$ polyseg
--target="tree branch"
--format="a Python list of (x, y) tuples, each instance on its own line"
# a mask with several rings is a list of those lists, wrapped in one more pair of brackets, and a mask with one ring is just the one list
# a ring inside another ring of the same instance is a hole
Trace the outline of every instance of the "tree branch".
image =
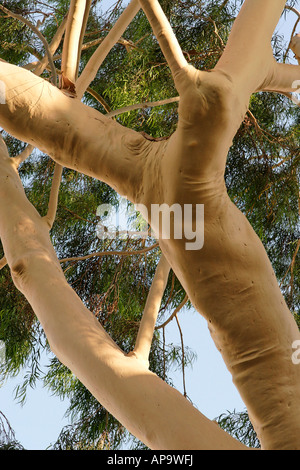
[(128, 197), (132, 202), (136, 202), (137, 193), (141, 187), (144, 170), (145, 159), (140, 157), (152, 147), (153, 143), (148, 141), (137, 132), (126, 128), (77, 100), (69, 98), (46, 81), (37, 77), (28, 71), (5, 62), (0, 62), (0, 77), (6, 89), (6, 102), (0, 106), (1, 126), (14, 137), (33, 145), (49, 155), (57, 163), (101, 180), (111, 185), (120, 194)]
[(158, 1), (159, 0), (139, 0), (140, 3), (147, 17), (164, 55), (172, 72), (174, 80), (176, 81), (176, 76), (178, 72), (188, 65), (178, 42), (168, 20), (167, 19)]
[(11, 159), (14, 164), (17, 169), (21, 163), (30, 156), (33, 151), (35, 147), (34, 146), (29, 144), (20, 154), (16, 156), (11, 158)]
[(254, 92), (263, 88), (273, 75), (274, 71), (275, 61), (271, 45), (271, 39), (286, 3), (284, 0), (245, 0), (241, 9), (234, 23), (227, 43), (224, 51), (215, 69), (220, 70), (230, 76), (234, 81), (236, 88), (248, 97)]
[(37, 35), (42, 42), (45, 48), (47, 55), (49, 64), (50, 64), (52, 75), (52, 82), (55, 86), (57, 83), (57, 79), (56, 70), (53, 61), (51, 52), (50, 52), (48, 43), (45, 38), (36, 26), (33, 25), (30, 21), (18, 14), (12, 12), (0, 4), (0, 9), (7, 14), (12, 17), (16, 19), (17, 19), (25, 24)]
[(168, 319), (160, 325), (156, 326), (155, 329), (159, 329), (163, 328), (169, 323), (170, 323), (177, 314), (184, 306), (186, 304), (188, 300), (188, 296), (186, 294), (184, 298), (182, 301), (174, 310)]
[(185, 357), (184, 344), (182, 330), (176, 313), (175, 317), (179, 332), (181, 341), (182, 357), (182, 368), (183, 386), (183, 393), (184, 397), (187, 397), (186, 387), (185, 378)]
[(76, 79), (77, 81), (79, 71), (80, 59), (82, 51), (82, 47), (86, 30), (92, 2), (92, 0), (86, 0), (86, 5), (82, 23), (81, 33), (78, 44), (78, 57), (77, 62)]
[(146, 102), (130, 105), (123, 108), (117, 109), (118, 110), (109, 111), (105, 116), (110, 118), (128, 112), (139, 109), (143, 109), (155, 107), (176, 102), (179, 102), (180, 98), (178, 97), (173, 97), (171, 98), (170, 98), (153, 102)]
[(55, 164), (54, 174), (53, 177), (49, 200), (48, 206), (48, 210), (47, 215), (43, 217), (47, 224), (50, 229), (52, 228), (56, 215), (58, 201), (58, 197), (61, 180), (62, 172), (63, 172), (63, 168), (61, 165)]
[(155, 275), (153, 279), (147, 299), (145, 307), (139, 329), (134, 349), (129, 355), (134, 355), (138, 358), (148, 363), (148, 358), (152, 342), (155, 325), (161, 302), (164, 293), (170, 270), (169, 264), (163, 254), (162, 255), (156, 269)]
[(91, 2), (91, 0), (71, 0), (68, 16), (65, 37), (62, 54), (62, 61), (61, 70), (63, 75), (74, 84), (77, 78), (78, 65), (80, 58), (81, 47), (84, 33), (83, 29), (85, 29), (88, 14)]
[(112, 48), (123, 34), (127, 27), (136, 15), (140, 8), (138, 0), (132, 0), (118, 19), (113, 27), (92, 56), (78, 79), (76, 85), (77, 94), (81, 97), (95, 77), (101, 65)]
[(111, 111), (111, 109), (107, 103), (102, 96), (90, 87), (88, 87), (86, 91), (98, 101), (103, 107), (107, 113), (110, 113)]
[(268, 91), (280, 93), (285, 94), (298, 92), (297, 91), (300, 87), (300, 65), (284, 64), (280, 63), (276, 63), (273, 70), (273, 74), (271, 78), (267, 81), (263, 85), (258, 91)]
[(294, 25), (290, 40), (289, 45), (283, 59), (284, 64), (288, 53), (288, 51), (291, 47), (294, 35), (296, 31), (297, 25), (299, 24), (300, 20), (300, 12), (293, 7), (287, 6), (287, 4), (285, 8), (289, 10), (294, 12), (298, 17), (297, 20)]
[(77, 261), (81, 261), (92, 258), (93, 257), (116, 256), (134, 256), (143, 254), (152, 250), (158, 247), (159, 247), (159, 243), (156, 243), (152, 245), (153, 246), (143, 248), (143, 249), (138, 250), (116, 251), (112, 251), (114, 250), (109, 251), (95, 252), (87, 255), (81, 256), (65, 258), (58, 261), (62, 263)]
[[(53, 62), (53, 56), (59, 46), (60, 43), (64, 34), (67, 21), (67, 17), (65, 17), (60, 25), (57, 30), (49, 46), (49, 51), (51, 55)], [(49, 57), (47, 53), (45, 56), (39, 63), (33, 71), (34, 74), (38, 76), (41, 75), (49, 63)], [(50, 62), (50, 67), (52, 67), (51, 64)]]

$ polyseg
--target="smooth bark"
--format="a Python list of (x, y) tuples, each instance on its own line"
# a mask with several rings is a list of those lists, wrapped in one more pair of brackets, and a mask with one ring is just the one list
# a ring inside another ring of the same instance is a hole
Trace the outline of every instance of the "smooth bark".
[(165, 290), (170, 270), (170, 265), (162, 254), (156, 270), (156, 271), (147, 299), (139, 329), (134, 349), (132, 353), (138, 358), (148, 363), (149, 355), (158, 314), (161, 305), (161, 301)]
[[(272, 90), (284, 93), (294, 91), (293, 82), (300, 78), (300, 67), (275, 63), (271, 47), (271, 38), (285, 4), (284, 0), (245, 0), (220, 61), (212, 72), (198, 71), (186, 63), (178, 43), (166, 21), (158, 2), (140, 0), (170, 66), (180, 98), (178, 128), (168, 141), (153, 142), (105, 117), (76, 100), (67, 97), (50, 84), (26, 71), (5, 63), (0, 64), (0, 78), (6, 85), (6, 103), (0, 106), (0, 124), (12, 135), (37, 147), (50, 155), (58, 163), (104, 181), (133, 202), (146, 207), (145, 215), (157, 234), (163, 254), (181, 282), (194, 306), (206, 319), (213, 338), (247, 407), (263, 449), (299, 449), (300, 417), (300, 369), (292, 361), (292, 343), (300, 338), (298, 327), (286, 305), (264, 247), (245, 217), (229, 199), (224, 182), (224, 175), (228, 151), (247, 110), (250, 96), (257, 91)], [(66, 283), (49, 241), (46, 227), (42, 229), (37, 215), (21, 195), (21, 186), (8, 164), (8, 158), (2, 157), (0, 235), (15, 283), (29, 300), (41, 321), (54, 351), (113, 414), (138, 437), (153, 448), (236, 448), (237, 444), (190, 406), (186, 400), (147, 371), (142, 361), (124, 356), (82, 305)], [(204, 243), (202, 249), (186, 250), (187, 237), (164, 239), (161, 227), (152, 225), (151, 210), (152, 204), (179, 204), (181, 208), (193, 206), (193, 227), (196, 222), (196, 206), (200, 204), (205, 206)], [(185, 420), (194, 431), (185, 440)], [(89, 82), (93, 74), (88, 71), (81, 92)], [(179, 412), (174, 421), (169, 421), (175, 410)], [(3, 204), (9, 193), (11, 203)], [(116, 390), (122, 382), (122, 394)]]
[(148, 370), (144, 360), (137, 359), (135, 355), (127, 357), (113, 341), (93, 315), (87, 309), (66, 281), (52, 246), (46, 224), (26, 198), (21, 182), (2, 141), (0, 147), (0, 234), (14, 281), (19, 290), (23, 292), (37, 314), (46, 334), (52, 350), (64, 364), (68, 366), (102, 404), (109, 411), (137, 437), (153, 449), (193, 449), (199, 447), (206, 449), (245, 449), (243, 445), (237, 442), (199, 412), (178, 392)]

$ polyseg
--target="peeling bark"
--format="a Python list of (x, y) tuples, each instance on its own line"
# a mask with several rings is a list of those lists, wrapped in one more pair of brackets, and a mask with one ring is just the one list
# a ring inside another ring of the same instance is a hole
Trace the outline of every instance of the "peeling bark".
[(100, 402), (111, 413), (131, 432), (152, 449), (194, 449), (198, 447), (205, 449), (231, 449), (242, 450), (246, 448), (232, 438), (198, 411), (177, 391), (149, 371), (143, 359), (139, 360), (135, 355), (127, 356), (113, 341), (93, 315), (84, 305), (66, 281), (51, 243), (47, 226), (27, 199), (17, 173), (8, 156), (4, 143), (0, 142), (0, 234), (15, 285), (27, 298), (37, 315), (46, 333), (51, 349), (64, 364), (70, 368), (73, 372)]

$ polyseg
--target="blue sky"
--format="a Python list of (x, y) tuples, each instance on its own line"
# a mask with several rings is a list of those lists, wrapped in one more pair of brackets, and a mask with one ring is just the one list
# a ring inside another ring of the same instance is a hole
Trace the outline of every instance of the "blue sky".
[[(197, 359), (193, 367), (186, 370), (186, 382), (187, 394), (197, 408), (208, 417), (212, 419), (224, 412), (235, 409), (239, 411), (243, 410), (245, 407), (235, 387), (219, 353), (216, 349), (210, 337), (205, 320), (195, 311), (188, 312), (183, 309), (179, 314), (185, 345), (195, 351), (197, 355)], [(60, 401), (57, 397), (52, 396), (38, 384), (35, 390), (30, 389), (24, 406), (22, 407), (13, 399), (14, 389), (20, 382), (22, 377), (8, 381), (0, 390), (0, 409), (7, 417), (16, 433), (16, 437), (26, 449), (45, 449), (50, 443), (55, 441), (63, 425), (69, 422), (63, 417), (69, 403)], [(166, 341), (180, 344), (180, 338), (176, 322), (173, 321), (166, 332)], [(289, 19), (287, 23), (280, 22), (279, 32), (283, 34), (288, 38), (296, 17), (292, 14), (289, 14)], [(183, 392), (181, 371), (174, 372), (174, 385)], [(111, 4), (109, 0), (103, 4)]]
[[(197, 408), (208, 417), (212, 419), (227, 410), (244, 410), (244, 405), (231, 381), (231, 377), (224, 365), (222, 358), (214, 346), (209, 334), (206, 323), (200, 315), (194, 311), (188, 312), (183, 310), (178, 314), (185, 344), (197, 353), (197, 358), (193, 367), (186, 370), (186, 384), (187, 394)], [(5, 414), (16, 433), (16, 437), (26, 449), (44, 450), (50, 443), (55, 441), (63, 425), (68, 424), (68, 420), (63, 418), (68, 404), (53, 396), (39, 385), (34, 389), (30, 389), (24, 406), (19, 405), (13, 398), (15, 388), (21, 381), (22, 377), (8, 381), (0, 390), (0, 410)], [(176, 322), (172, 321), (166, 331), (166, 341), (180, 345), (180, 338)], [(181, 369), (174, 372), (174, 384), (179, 391), (183, 392)]]

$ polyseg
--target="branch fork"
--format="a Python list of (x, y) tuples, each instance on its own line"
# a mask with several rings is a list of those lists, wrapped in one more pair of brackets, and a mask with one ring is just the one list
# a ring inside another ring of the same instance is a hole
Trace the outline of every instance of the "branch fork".
[[(71, 100), (55, 88), (26, 71), (1, 62), (2, 80), (6, 83), (9, 99), (0, 108), (0, 123), (9, 133), (47, 151), (56, 162), (106, 182), (135, 203), (157, 204), (205, 204), (205, 243), (200, 251), (185, 250), (185, 239), (159, 239), (162, 254), (147, 301), (135, 348), (131, 356), (142, 360), (133, 361), (120, 350), (78, 298), (66, 281), (50, 241), (48, 227), (27, 200), (15, 169), (8, 165), (7, 151), (1, 146), (0, 157), (1, 171), (0, 234), (15, 283), (28, 299), (39, 317), (54, 352), (78, 377), (104, 406), (134, 434), (153, 449), (187, 448), (244, 448), (193, 408), (187, 400), (156, 377), (146, 367), (158, 310), (170, 267), (174, 271), (194, 306), (207, 320), (211, 334), (251, 415), (263, 449), (299, 449), (300, 371), (291, 362), (292, 343), (300, 337), (299, 330), (286, 305), (264, 248), (245, 217), (228, 198), (224, 182), (224, 174), (228, 150), (248, 108), (249, 97), (255, 92), (268, 90), (286, 93), (294, 91), (292, 84), (300, 78), (300, 66), (275, 63), (271, 47), (271, 37), (285, 5), (283, 0), (245, 0), (233, 27), (221, 58), (212, 72), (198, 71), (188, 64), (157, 0), (132, 0), (109, 35), (107, 41), (103, 41), (81, 76), (77, 78), (78, 54), (72, 55), (70, 50), (79, 50), (87, 14), (88, 1), (72, 0), (71, 6), (81, 19), (75, 28), (75, 18), (69, 17), (64, 49), (64, 74), (76, 87), (77, 99)], [(82, 104), (80, 100), (110, 49), (141, 6), (145, 12), (168, 63), (180, 96), (178, 128), (168, 141), (152, 142)], [(60, 170), (57, 169), (47, 222), (52, 223), (55, 211)], [(14, 203), (13, 217), (8, 213), (12, 199)], [(298, 54), (298, 39), (293, 46)]]

